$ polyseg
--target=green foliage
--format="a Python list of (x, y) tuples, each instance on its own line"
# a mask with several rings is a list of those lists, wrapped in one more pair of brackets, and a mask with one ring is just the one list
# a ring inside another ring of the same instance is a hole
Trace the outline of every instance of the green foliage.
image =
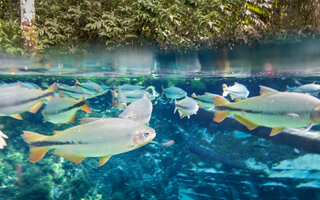
[(5, 21), (0, 19), (0, 53), (3, 55), (23, 55), (27, 52), (21, 48), (22, 41), (21, 36), (21, 31), (19, 22), (16, 22), (19, 20), (5, 22)]
[[(214, 48), (218, 46), (227, 46), (232, 47), (238, 44), (248, 44), (273, 41), (275, 39), (287, 39), (293, 36), (305, 37), (318, 35), (320, 31), (320, 5), (317, 1), (283, 0), (272, 1), (268, 0), (158, 0), (145, 0), (141, 1), (127, 0), (116, 1), (94, 0), (37, 0), (36, 5), (36, 29), (38, 41), (36, 51), (42, 53), (48, 52), (51, 47), (62, 47), (61, 52), (67, 51), (77, 55), (84, 43), (97, 42), (104, 45), (108, 48), (118, 47), (124, 45), (156, 45), (165, 50), (194, 50), (202, 48)], [(20, 30), (18, 30), (19, 12), (19, 1), (0, 0), (2, 38), (9, 38), (0, 44), (1, 51), (23, 54), (21, 48)], [(13, 12), (8, 12), (9, 7)]]

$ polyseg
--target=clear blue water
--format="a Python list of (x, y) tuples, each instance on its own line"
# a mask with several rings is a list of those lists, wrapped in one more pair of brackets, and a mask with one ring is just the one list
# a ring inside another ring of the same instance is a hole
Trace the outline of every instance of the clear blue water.
[(222, 84), (232, 85), (235, 81), (246, 86), (250, 92), (249, 98), (259, 95), (259, 85), (263, 85), (282, 91), (298, 85), (297, 80), (302, 84), (317, 82), (320, 64), (320, 51), (318, 43), (299, 45), (287, 45), (259, 47), (252, 49), (243, 47), (230, 51), (205, 51), (182, 54), (164, 54), (151, 49), (125, 49), (107, 54), (93, 52), (87, 58), (67, 57), (58, 57), (54, 60), (39, 62), (24, 60), (2, 60), (0, 81), (10, 83), (18, 81), (36, 83), (43, 89), (55, 82), (73, 86), (77, 78), (80, 82), (90, 80), (98, 84), (113, 87), (127, 83), (144, 87), (153, 86), (159, 95), (153, 101), (153, 111), (149, 126), (156, 130), (157, 136), (153, 141), (141, 148), (114, 156), (104, 165), (98, 168), (98, 158), (88, 158), (79, 164), (73, 163), (49, 151), (42, 160), (33, 163), (28, 160), (29, 148), (21, 136), (24, 130), (32, 131), (51, 136), (54, 130), (64, 130), (79, 124), (79, 119), (85, 117), (117, 117), (120, 112), (112, 106), (111, 92), (86, 100), (93, 113), (78, 112), (74, 123), (58, 125), (46, 122), (41, 112), (45, 105), (35, 114), (27, 112), (22, 113), (23, 121), (7, 117), (0, 117), (1, 130), (8, 136), (6, 148), (0, 150), (0, 199), (184, 199), (319, 199), (320, 193), (320, 139), (320, 126), (314, 126), (308, 133), (294, 134), (297, 130), (288, 130), (273, 137), (269, 136), (270, 129), (263, 126), (251, 131), (230, 117), (221, 123), (213, 122), (214, 111), (200, 108), (196, 115), (181, 119), (174, 111), (174, 102), (168, 102), (162, 94), (162, 87), (174, 86), (182, 88), (190, 97), (192, 93), (201, 94), (207, 92), (222, 95)]

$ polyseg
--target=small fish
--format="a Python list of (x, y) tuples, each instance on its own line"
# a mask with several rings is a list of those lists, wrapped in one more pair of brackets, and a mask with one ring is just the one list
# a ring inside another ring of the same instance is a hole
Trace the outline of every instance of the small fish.
[(154, 139), (156, 135), (155, 130), (138, 122), (132, 120), (117, 118), (101, 118), (101, 119), (69, 128), (63, 131), (55, 132), (53, 136), (48, 136), (28, 131), (24, 131), (23, 138), (25, 142), (29, 144), (30, 148), (29, 160), (32, 162), (36, 162), (43, 158), (47, 151), (51, 149), (55, 149), (55, 153), (75, 163), (79, 163), (87, 157), (100, 157), (99, 166), (101, 166), (107, 162), (112, 155), (123, 153), (136, 149), (145, 145)]
[(60, 83), (57, 85), (58, 89), (59, 93), (60, 91), (60, 96), (65, 97), (63, 96), (67, 96), (71, 98), (75, 98), (79, 99), (85, 96), (85, 99), (88, 99), (94, 97), (94, 95), (87, 94), (80, 88), (76, 88), (76, 87), (63, 84), (60, 84)]
[(101, 95), (105, 93), (105, 91), (101, 86), (96, 83), (93, 82), (89, 80), (85, 83), (80, 83), (77, 79), (76, 82), (75, 86), (76, 88), (79, 87), (83, 89), (86, 94), (91, 94), (89, 95), (97, 96)]
[(41, 87), (36, 84), (28, 82), (17, 82), (15, 83), (4, 83), (0, 84), (0, 87), (6, 87), (13, 86), (17, 84), (23, 85), (21, 86), (27, 88), (32, 89), (41, 89), (39, 88)]
[(214, 110), (214, 105), (212, 101), (213, 98), (217, 96), (221, 96), (219, 95), (210, 93), (206, 92), (205, 91), (204, 95), (197, 95), (194, 93), (193, 92), (192, 96), (198, 103), (200, 107), (205, 108), (210, 110)]
[(169, 141), (162, 143), (163, 144), (160, 146), (165, 147), (171, 146), (175, 143), (174, 140), (169, 140)]
[(144, 88), (141, 86), (128, 84), (124, 84), (120, 86), (119, 86), (123, 92), (133, 90), (141, 90)]
[(110, 87), (103, 84), (102, 83), (101, 87), (104, 91), (104, 93), (107, 93), (110, 89)]
[(48, 101), (52, 99), (54, 95), (55, 88), (56, 82), (48, 88), (48, 89), (44, 91), (35, 89), (24, 88), (21, 84), (15, 84), (15, 85), (3, 88), (0, 88), (0, 116), (10, 116), (17, 119), (23, 119), (19, 114), (27, 111), (35, 113), (40, 109), (43, 104), (43, 100), (48, 100)]
[(151, 102), (148, 98), (146, 94), (144, 94), (143, 97), (135, 101), (128, 105), (125, 109), (119, 116), (121, 118), (134, 120), (144, 124), (148, 124), (151, 118), (151, 117), (153, 106)]
[(8, 138), (9, 137), (0, 130), (0, 149), (1, 149), (5, 148), (3, 147), (7, 145), (6, 141), (4, 140)]
[(229, 94), (231, 99), (233, 100), (236, 99), (246, 99), (248, 97), (249, 93), (249, 92), (245, 86), (236, 82), (235, 81), (234, 85), (229, 87), (225, 84), (223, 84), (222, 89), (223, 87), (223, 92), (222, 96), (224, 97), (228, 95)]
[(307, 127), (307, 131), (315, 124), (320, 124), (320, 100), (312, 96), (305, 94), (290, 92), (278, 92), (278, 91), (264, 86), (260, 86), (260, 96), (249, 98), (238, 102), (232, 103), (222, 97), (217, 97), (213, 98), (213, 102), (215, 105), (215, 115), (213, 120), (216, 122), (222, 122), (229, 114), (233, 113), (236, 120), (245, 126), (250, 130), (252, 130), (259, 126), (263, 126), (272, 128), (270, 135), (271, 136), (275, 135), (281, 132), (286, 128), (296, 128)]
[(178, 99), (184, 98), (187, 94), (187, 92), (180, 88), (176, 87), (170, 87), (165, 89), (163, 88), (162, 87), (163, 91), (163, 92), (166, 96), (168, 98), (173, 100)]
[(113, 102), (113, 106), (114, 108), (118, 108), (119, 110), (123, 110), (127, 105), (126, 97), (124, 93), (122, 92), (121, 88), (118, 88), (118, 94), (115, 90), (111, 90), (111, 93), (113, 97), (112, 102)]
[(195, 100), (191, 98), (186, 96), (185, 98), (179, 101), (176, 101), (175, 99), (175, 106), (174, 113), (178, 110), (180, 117), (182, 118), (186, 116), (187, 116), (189, 120), (190, 116), (191, 115), (196, 114), (199, 108), (198, 104)]
[(89, 107), (85, 102), (85, 101), (84, 97), (78, 100), (72, 98), (68, 98), (54, 97), (47, 105), (45, 109), (42, 112), (42, 113), (46, 120), (52, 123), (56, 124), (60, 124), (65, 123), (74, 122), (75, 117), (78, 110), (81, 109), (87, 112), (87, 113), (91, 113), (92, 112)]
[(318, 95), (320, 91), (320, 85), (318, 84), (312, 83), (310, 84), (306, 84), (301, 86), (295, 87), (290, 88), (290, 87), (287, 86), (287, 91), (294, 92), (303, 93), (307, 93), (314, 96), (318, 96)]
[(129, 103), (130, 103), (137, 100), (141, 98), (146, 94), (148, 98), (148, 99), (153, 100), (156, 98), (151, 94), (148, 92), (144, 90), (128, 90), (123, 92), (126, 97), (126, 102)]

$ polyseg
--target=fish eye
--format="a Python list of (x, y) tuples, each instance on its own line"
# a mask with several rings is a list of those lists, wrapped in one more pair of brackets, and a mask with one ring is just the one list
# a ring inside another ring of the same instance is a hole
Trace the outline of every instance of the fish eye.
[(147, 131), (145, 134), (144, 132), (144, 137), (148, 137), (149, 135), (149, 133)]

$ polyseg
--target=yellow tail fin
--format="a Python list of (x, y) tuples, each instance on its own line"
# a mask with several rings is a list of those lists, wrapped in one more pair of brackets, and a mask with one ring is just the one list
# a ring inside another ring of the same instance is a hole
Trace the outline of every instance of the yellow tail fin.
[(24, 131), (24, 133), (25, 134), (21, 135), (25, 142), (29, 144), (33, 142), (35, 142), (46, 137), (47, 137), (49, 136), (39, 134), (34, 132), (28, 131)]
[(217, 96), (212, 99), (213, 100), (213, 104), (216, 106), (224, 106), (228, 104), (230, 104), (230, 102), (226, 99), (220, 96)]
[(47, 90), (44, 91), (47, 93), (51, 93), (53, 94), (48, 97), (46, 98), (49, 102), (54, 96), (55, 88), (57, 83), (52, 84)]
[[(36, 162), (43, 158), (46, 153), (49, 149), (48, 147), (31, 147), (30, 149), (29, 160), (32, 162)], [(30, 143), (38, 141), (41, 139), (44, 139), (50, 136), (47, 136), (32, 132), (28, 131), (24, 131), (24, 133), (25, 134), (21, 135), (25, 142), (29, 144), (30, 146)]]

